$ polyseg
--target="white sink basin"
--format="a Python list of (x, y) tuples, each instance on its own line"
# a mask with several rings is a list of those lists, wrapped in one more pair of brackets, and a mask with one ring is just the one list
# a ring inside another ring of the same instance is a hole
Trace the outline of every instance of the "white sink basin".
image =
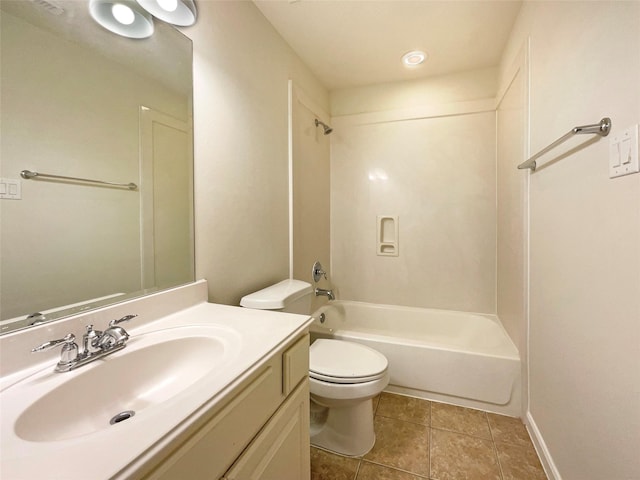
[[(118, 426), (122, 422), (136, 422), (136, 416), (163, 403), (193, 386), (201, 379), (216, 369), (223, 368), (236, 355), (240, 341), (233, 331), (214, 327), (189, 326), (168, 329), (131, 338), (124, 349), (71, 372), (53, 373), (43, 380), (52, 378), (59, 383), (45, 390), (18, 415), (14, 425), (15, 434), (24, 440), (34, 442), (49, 442), (75, 438)], [(29, 388), (19, 383), (2, 395), (12, 394), (11, 390)]]
[[(309, 321), (308, 317), (207, 303), (207, 289), (204, 281), (131, 301), (125, 311), (139, 313), (138, 319), (126, 327), (131, 336), (124, 349), (72, 371), (61, 373), (53, 372), (59, 353), (53, 351), (45, 362), (41, 356), (29, 353), (32, 347), (51, 338), (60, 338), (71, 331), (79, 337), (86, 324), (106, 325), (110, 319), (124, 315), (122, 306), (97, 314), (91, 313), (14, 334), (0, 336), (0, 359), (3, 367), (12, 366), (9, 373), (0, 378), (0, 477), (10, 479), (46, 478), (63, 478), (67, 480), (102, 479), (125, 480), (147, 476), (148, 470), (204, 424), (213, 412), (221, 412), (231, 399), (231, 392), (250, 376), (258, 373), (264, 360), (287, 339), (303, 331)], [(136, 411), (134, 416), (111, 426), (109, 419), (126, 410)], [(212, 462), (217, 458), (218, 452), (211, 452)]]

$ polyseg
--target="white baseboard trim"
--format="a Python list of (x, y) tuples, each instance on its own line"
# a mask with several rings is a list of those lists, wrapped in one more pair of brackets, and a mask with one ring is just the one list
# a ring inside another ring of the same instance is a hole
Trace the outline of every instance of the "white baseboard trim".
[(540, 460), (544, 470), (549, 480), (563, 480), (553, 461), (552, 457), (536, 424), (532, 416), (530, 411), (527, 411), (526, 416), (526, 426)]

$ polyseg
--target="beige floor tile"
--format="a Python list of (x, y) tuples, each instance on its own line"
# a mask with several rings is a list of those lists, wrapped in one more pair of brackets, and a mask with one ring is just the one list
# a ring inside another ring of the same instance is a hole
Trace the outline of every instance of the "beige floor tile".
[(311, 447), (311, 480), (354, 480), (360, 460), (356, 458), (343, 457), (338, 455), (327, 452), (323, 450)]
[(431, 402), (426, 400), (383, 392), (381, 395), (376, 414), (380, 416), (421, 424), (429, 426)]
[(446, 404), (436, 403), (432, 403), (431, 416), (431, 426), (434, 428), (443, 429), (480, 437), (491, 440), (491, 435), (487, 419), (486, 413), (481, 411)]
[(492, 441), (453, 432), (433, 429), (431, 441), (431, 467), (430, 478), (434, 480), (500, 480), (501, 476)]
[(532, 445), (527, 431), (521, 420), (517, 418), (489, 413), (487, 415), (494, 442), (499, 442), (525, 446)]
[(360, 466), (356, 479), (357, 480), (422, 480), (427, 477), (421, 477), (384, 466), (374, 464), (363, 461)]
[(374, 422), (376, 437), (376, 442), (373, 448), (364, 458), (376, 463), (398, 468), (403, 470), (425, 476), (429, 475), (429, 427), (422, 425), (384, 417), (376, 415)]
[(547, 477), (543, 469), (533, 445), (523, 446), (513, 445), (502, 443), (496, 443), (496, 447), (500, 464), (503, 472), (503, 480), (547, 480)]

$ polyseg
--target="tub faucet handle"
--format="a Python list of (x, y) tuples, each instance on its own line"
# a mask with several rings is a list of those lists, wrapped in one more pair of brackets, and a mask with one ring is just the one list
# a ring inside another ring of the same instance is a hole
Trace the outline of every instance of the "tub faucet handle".
[(317, 283), (321, 278), (323, 275), (325, 279), (327, 279), (327, 275), (319, 261), (316, 261), (313, 266), (312, 271), (313, 280)]

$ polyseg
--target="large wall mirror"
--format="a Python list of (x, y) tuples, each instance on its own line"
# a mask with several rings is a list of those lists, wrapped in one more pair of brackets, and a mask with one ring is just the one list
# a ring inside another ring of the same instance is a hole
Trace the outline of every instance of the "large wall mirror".
[[(154, 36), (143, 40), (126, 39), (108, 32), (91, 20), (86, 1), (0, 1), (1, 62), (0, 175), (2, 182), (0, 205), (0, 326), (5, 333), (194, 280), (192, 104), (192, 42), (173, 27), (156, 21)], [(31, 180), (20, 177), (24, 169), (41, 174)], [(121, 183), (125, 186), (96, 183), (86, 180)], [(45, 174), (81, 179), (49, 177)]]

